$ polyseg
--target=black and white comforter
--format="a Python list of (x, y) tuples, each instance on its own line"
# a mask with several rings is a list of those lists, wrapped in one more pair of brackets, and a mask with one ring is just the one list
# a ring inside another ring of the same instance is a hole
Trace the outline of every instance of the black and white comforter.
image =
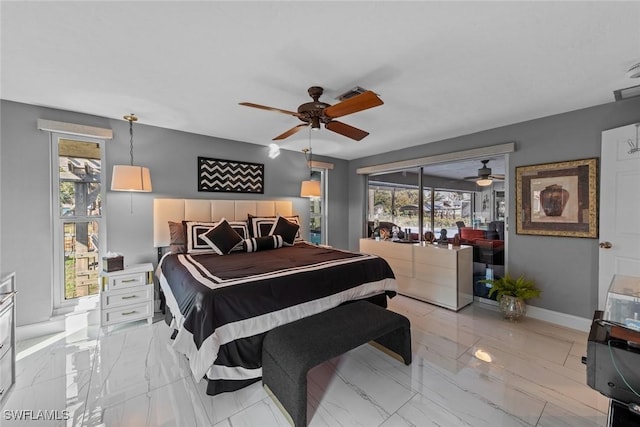
[(188, 357), (193, 375), (197, 380), (206, 375), (209, 382), (207, 393), (211, 394), (238, 389), (260, 379), (262, 340), (267, 331), (283, 324), (333, 308), (347, 301), (386, 295), (392, 297), (397, 289), (393, 273), (386, 261), (375, 256), (321, 247), (305, 243), (298, 243), (291, 247), (252, 253), (235, 252), (222, 256), (211, 254), (167, 254), (160, 261), (157, 272), (167, 305), (174, 315), (173, 326), (177, 331), (173, 346)]

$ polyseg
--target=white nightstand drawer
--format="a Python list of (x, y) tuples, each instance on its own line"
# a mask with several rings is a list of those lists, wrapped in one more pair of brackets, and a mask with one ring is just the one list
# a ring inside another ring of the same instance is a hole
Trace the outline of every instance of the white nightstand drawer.
[(120, 275), (109, 277), (108, 282), (108, 290), (114, 290), (127, 288), (136, 286), (147, 285), (147, 272), (140, 272), (138, 273), (132, 273)]
[(153, 301), (149, 301), (145, 303), (112, 308), (110, 309), (102, 310), (102, 326), (106, 326), (124, 322), (126, 322), (143, 319), (151, 319), (153, 315)]
[(143, 286), (120, 289), (116, 291), (103, 292), (101, 295), (102, 301), (102, 309), (107, 309), (127, 305), (151, 301), (153, 300), (153, 286), (149, 285), (143, 285)]

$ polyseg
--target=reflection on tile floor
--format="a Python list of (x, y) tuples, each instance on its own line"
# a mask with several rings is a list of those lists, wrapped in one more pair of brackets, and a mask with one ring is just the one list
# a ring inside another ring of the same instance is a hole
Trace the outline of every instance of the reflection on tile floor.
[[(399, 296), (390, 301), (390, 308), (407, 316), (412, 326), (413, 363), (409, 367), (370, 346), (365, 345), (316, 367), (309, 372), (308, 409), (311, 426), (598, 426), (606, 425), (607, 399), (587, 386), (585, 370), (579, 358), (586, 354), (587, 334), (532, 319), (514, 323), (505, 320), (491, 307), (476, 303), (456, 313), (408, 298)], [(17, 343), (17, 382), (3, 409), (2, 426), (196, 426), (236, 427), (243, 426), (288, 426), (286, 419), (258, 383), (236, 392), (213, 396), (206, 395), (204, 381), (196, 382), (191, 375), (185, 358), (172, 351), (168, 327), (161, 321), (152, 325), (136, 324), (106, 334), (96, 328), (32, 339)], [(58, 420), (16, 421), (7, 411), (17, 415), (21, 410), (44, 411), (57, 416)]]

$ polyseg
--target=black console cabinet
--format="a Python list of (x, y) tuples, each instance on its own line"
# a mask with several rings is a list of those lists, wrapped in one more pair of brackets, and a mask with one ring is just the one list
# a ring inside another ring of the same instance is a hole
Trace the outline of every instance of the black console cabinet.
[(635, 393), (640, 391), (640, 332), (625, 327), (620, 325), (602, 320), (602, 311), (596, 311), (592, 323), (588, 340), (586, 361), (587, 369), (587, 384), (592, 388), (611, 399), (609, 408), (608, 425), (617, 427), (640, 426), (640, 397)]

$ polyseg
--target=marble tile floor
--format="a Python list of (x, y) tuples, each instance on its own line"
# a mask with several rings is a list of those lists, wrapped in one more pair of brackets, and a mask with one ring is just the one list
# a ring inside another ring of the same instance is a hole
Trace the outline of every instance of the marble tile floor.
[[(586, 352), (587, 334), (528, 318), (516, 323), (505, 321), (493, 307), (475, 303), (457, 313), (401, 296), (390, 300), (390, 308), (409, 317), (412, 327), (413, 363), (409, 367), (367, 344), (312, 369), (308, 381), (308, 412), (311, 417), (310, 426), (373, 426), (390, 427), (427, 426), (531, 426), (550, 427), (605, 426), (608, 400), (586, 385), (585, 368), (579, 361)], [(0, 426), (163, 426), (267, 427), (290, 425), (259, 383), (236, 392), (212, 396), (205, 395), (205, 381), (196, 382), (191, 375), (185, 358), (172, 351), (168, 328), (163, 321), (150, 325), (142, 323), (115, 330), (107, 334), (95, 327), (17, 342), (17, 380), (0, 417)], [(18, 421), (21, 410), (32, 411), (32, 418), (36, 418), (40, 409), (59, 420), (44, 420)]]

